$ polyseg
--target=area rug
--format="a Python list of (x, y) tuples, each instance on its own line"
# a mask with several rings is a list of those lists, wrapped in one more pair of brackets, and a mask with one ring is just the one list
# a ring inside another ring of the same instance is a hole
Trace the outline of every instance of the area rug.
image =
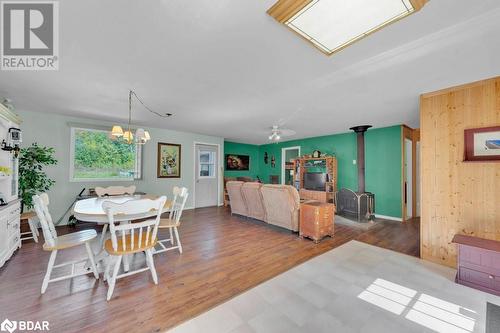
[(188, 321), (173, 329), (172, 332), (215, 332), (219, 333), (240, 332), (313, 332), (317, 333), (326, 332), (400, 333), (411, 332), (456, 332), (465, 333), (486, 332), (486, 302), (500, 305), (499, 297), (454, 283), (455, 270), (410, 256), (352, 240), (343, 245), (307, 261)]

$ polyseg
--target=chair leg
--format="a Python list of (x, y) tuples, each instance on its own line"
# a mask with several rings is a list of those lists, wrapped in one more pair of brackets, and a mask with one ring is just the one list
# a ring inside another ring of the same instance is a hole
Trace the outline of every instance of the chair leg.
[(88, 256), (94, 276), (97, 279), (99, 279), (99, 276), (94, 258), (94, 255), (90, 246), (89, 242), (86, 242), (85, 245)]
[(116, 278), (118, 274), (119, 269), (121, 264), (122, 256), (118, 256), (117, 262), (115, 264), (113, 272), (113, 277), (112, 275), (111, 280), (108, 280), (108, 284), (107, 301), (109, 301), (110, 300), (113, 293), (116, 282)]
[(43, 281), (41, 290), (41, 294), (44, 294), (48, 286), (51, 274), (55, 261), (57, 253), (57, 250), (53, 250), (51, 253), (48, 264), (46, 273)]
[(174, 245), (174, 242), (172, 229), (170, 226), (169, 230), (170, 236), (170, 241), (171, 245)]
[(146, 253), (146, 257), (147, 265), (149, 269), (151, 272), (153, 280), (155, 284), (158, 284), (158, 279), (156, 270), (154, 264), (154, 262), (152, 254), (151, 249), (149, 249), (145, 251)]
[(38, 243), (38, 231), (35, 225), (34, 226), (34, 221), (32, 219), (28, 219), (28, 222), (30, 230), (32, 234), (33, 240), (36, 242), (34, 243)]
[(108, 228), (108, 224), (104, 224), (101, 235), (99, 243), (100, 245), (100, 249), (102, 249), (104, 247), (104, 243), (107, 229)]
[(104, 277), (104, 281), (108, 281), (108, 285), (109, 284), (109, 280), (110, 278), (109, 273), (111, 265), (112, 258), (109, 254), (105, 260), (105, 265)]
[(179, 249), (179, 251), (182, 255), (182, 246), (180, 240), (178, 231), (177, 227), (174, 227), (175, 236), (176, 236), (177, 245)]

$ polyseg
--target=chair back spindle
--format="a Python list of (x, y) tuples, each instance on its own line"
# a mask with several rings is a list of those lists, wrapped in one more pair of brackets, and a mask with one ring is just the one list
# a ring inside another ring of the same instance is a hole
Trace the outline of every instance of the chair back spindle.
[[(141, 247), (148, 246), (155, 243), (157, 239), (158, 227), (160, 220), (162, 211), (167, 198), (163, 196), (155, 200), (148, 199), (132, 200), (120, 204), (109, 201), (104, 201), (102, 206), (107, 215), (109, 223), (112, 246), (115, 251), (131, 251)], [(140, 222), (134, 223), (115, 225), (115, 215), (121, 215), (130, 216), (132, 219), (141, 219), (141, 214), (150, 213), (152, 209), (157, 211), (156, 218)], [(131, 239), (127, 242), (127, 235)]]
[(179, 222), (187, 200), (189, 193), (188, 194), (188, 189), (185, 187), (177, 187), (177, 186), (173, 188), (173, 193), (174, 197), (170, 211), (169, 216), (170, 219), (176, 222)]
[(50, 213), (48, 209), (49, 201), (49, 197), (45, 192), (39, 195), (35, 195), (32, 197), (34, 205), (34, 208), (40, 222), (45, 241), (49, 246), (54, 246), (58, 236)]

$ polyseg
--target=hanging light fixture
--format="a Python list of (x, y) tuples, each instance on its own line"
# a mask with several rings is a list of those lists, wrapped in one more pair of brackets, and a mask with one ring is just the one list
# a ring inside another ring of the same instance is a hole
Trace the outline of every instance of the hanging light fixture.
[(142, 128), (138, 128), (135, 132), (135, 141), (131, 128), (132, 101), (132, 95), (142, 104), (145, 109), (154, 114), (160, 117), (166, 118), (172, 116), (172, 113), (166, 113), (163, 115), (152, 110), (144, 104), (134, 91), (129, 90), (129, 109), (128, 128), (124, 131), (120, 125), (113, 125), (111, 132), (111, 136), (115, 138), (122, 138), (126, 143), (131, 144), (133, 143), (138, 144), (144, 144), (148, 142), (151, 138), (150, 133)]

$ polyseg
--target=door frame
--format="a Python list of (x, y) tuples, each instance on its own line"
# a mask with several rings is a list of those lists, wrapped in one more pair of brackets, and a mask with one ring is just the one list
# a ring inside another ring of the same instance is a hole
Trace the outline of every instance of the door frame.
[(221, 199), (221, 169), (222, 165), (220, 151), (221, 153), (221, 145), (216, 143), (211, 143), (195, 141), (193, 143), (193, 208), (196, 209), (196, 181), (197, 177), (196, 170), (197, 159), (196, 152), (196, 145), (200, 145), (213, 146), (217, 148), (217, 202), (217, 206), (222, 206)]
[(281, 184), (284, 185), (285, 183), (285, 163), (286, 151), (291, 150), (298, 150), (298, 156), (300, 156), (301, 152), (301, 146), (293, 146), (291, 147), (286, 147), (282, 148), (281, 155)]

